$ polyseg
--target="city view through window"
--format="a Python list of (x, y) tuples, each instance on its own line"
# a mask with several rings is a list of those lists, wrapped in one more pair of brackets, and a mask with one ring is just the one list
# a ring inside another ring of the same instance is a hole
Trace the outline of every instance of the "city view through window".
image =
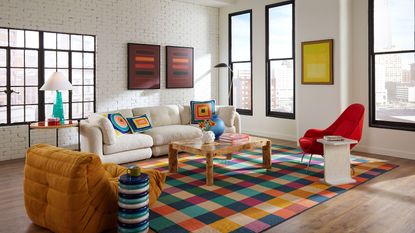
[(65, 119), (78, 119), (85, 118), (94, 111), (95, 92), (95, 40), (94, 36), (26, 30), (0, 28), (0, 124), (10, 124), (37, 121), (41, 118), (47, 118), (52, 116), (52, 109), (55, 96), (55, 91), (38, 91), (44, 82), (56, 71), (62, 72), (73, 85), (73, 90), (70, 94), (67, 90), (62, 92), (63, 96)]
[(415, 34), (414, 4), (414, 0), (374, 0), (374, 14), (373, 33), (374, 43), (373, 47), (374, 65), (374, 70), (371, 71), (375, 78), (374, 85), (375, 116), (375, 120), (380, 121), (407, 123), (415, 123), (415, 43), (414, 32)]
[(251, 12), (244, 12), (242, 13), (237, 13), (230, 16), (230, 29), (231, 33), (230, 46), (231, 49), (230, 54), (230, 64), (233, 71), (232, 82), (232, 89), (233, 93), (232, 100), (232, 104), (239, 110), (243, 110), (239, 113), (248, 113), (252, 111), (252, 81), (251, 58)]
[(294, 117), (294, 69), (293, 38), (293, 3), (288, 3), (281, 5), (271, 6), (267, 9), (268, 21), (268, 39), (268, 56), (267, 60), (268, 72), (268, 89), (269, 106), (267, 106), (269, 113), (283, 113), (288, 114)]

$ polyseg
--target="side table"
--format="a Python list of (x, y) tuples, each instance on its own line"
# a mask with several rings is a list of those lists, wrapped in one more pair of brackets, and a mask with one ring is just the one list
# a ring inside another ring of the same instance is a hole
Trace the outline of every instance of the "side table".
[(59, 129), (76, 127), (78, 128), (77, 133), (78, 131), (78, 149), (80, 152), (80, 124), (79, 120), (67, 120), (69, 121), (64, 121), (64, 124), (56, 125), (48, 125), (48, 122), (43, 122), (45, 121), (39, 122), (29, 123), (28, 126), (28, 142), (29, 148), (31, 145), (31, 131), (35, 129), (55, 129), (56, 131), (56, 147), (58, 147), (59, 143)]
[(338, 185), (352, 183), (357, 182), (351, 177), (350, 148), (350, 144), (357, 144), (358, 142), (354, 140), (349, 139), (345, 139), (341, 141), (328, 141), (324, 139), (317, 139), (317, 142), (322, 143), (324, 147), (324, 182), (330, 185)]

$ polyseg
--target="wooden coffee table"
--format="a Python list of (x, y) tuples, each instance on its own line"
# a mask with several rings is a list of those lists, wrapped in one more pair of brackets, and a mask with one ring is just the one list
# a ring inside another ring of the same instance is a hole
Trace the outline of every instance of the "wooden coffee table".
[(262, 147), (263, 155), (263, 167), (267, 169), (271, 169), (271, 141), (268, 139), (256, 137), (251, 136), (249, 141), (241, 143), (227, 143), (219, 141), (209, 144), (203, 144), (200, 139), (195, 139), (183, 141), (178, 141), (170, 143), (169, 148), (169, 152), (168, 156), (169, 160), (169, 171), (172, 173), (176, 173), (178, 168), (178, 152), (186, 152), (205, 156), (206, 160), (206, 184), (210, 186), (214, 184), (213, 162), (213, 158), (217, 156), (227, 156), (227, 159), (232, 159), (232, 152), (237, 152), (243, 150), (247, 150), (255, 148)]

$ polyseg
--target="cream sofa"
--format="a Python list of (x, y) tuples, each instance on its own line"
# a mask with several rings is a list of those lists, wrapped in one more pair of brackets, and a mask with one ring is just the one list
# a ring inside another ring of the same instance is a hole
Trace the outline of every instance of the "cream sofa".
[[(147, 114), (152, 122), (153, 128), (143, 133), (127, 134), (117, 137), (116, 138), (114, 129), (108, 119), (101, 115), (105, 113), (99, 113), (93, 114), (86, 120), (81, 121), (81, 151), (91, 152), (100, 156), (103, 162), (125, 163), (149, 158), (152, 156), (158, 156), (168, 154), (168, 146), (171, 141), (191, 139), (200, 137), (202, 134), (201, 130), (196, 126), (191, 124), (191, 115), (189, 106), (177, 105), (165, 105), (167, 106), (143, 107), (112, 111), (107, 113), (119, 112), (125, 117), (132, 117)], [(241, 133), (240, 117), (233, 106), (216, 106), (216, 112), (225, 124), (225, 132), (230, 132)]]

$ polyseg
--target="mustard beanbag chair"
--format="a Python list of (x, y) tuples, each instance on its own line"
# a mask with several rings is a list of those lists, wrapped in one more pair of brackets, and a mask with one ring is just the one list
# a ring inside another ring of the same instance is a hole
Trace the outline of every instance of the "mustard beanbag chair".
[[(116, 228), (117, 223), (118, 177), (126, 172), (127, 168), (113, 164), (102, 164), (100, 159), (96, 154), (79, 152), (42, 144), (37, 144), (28, 149), (26, 159), (24, 181), (24, 196), (26, 211), (32, 222), (55, 232), (70, 233), (95, 233)], [(150, 178), (150, 205), (156, 201), (161, 192), (165, 179), (165, 174), (152, 170), (144, 171)]]

